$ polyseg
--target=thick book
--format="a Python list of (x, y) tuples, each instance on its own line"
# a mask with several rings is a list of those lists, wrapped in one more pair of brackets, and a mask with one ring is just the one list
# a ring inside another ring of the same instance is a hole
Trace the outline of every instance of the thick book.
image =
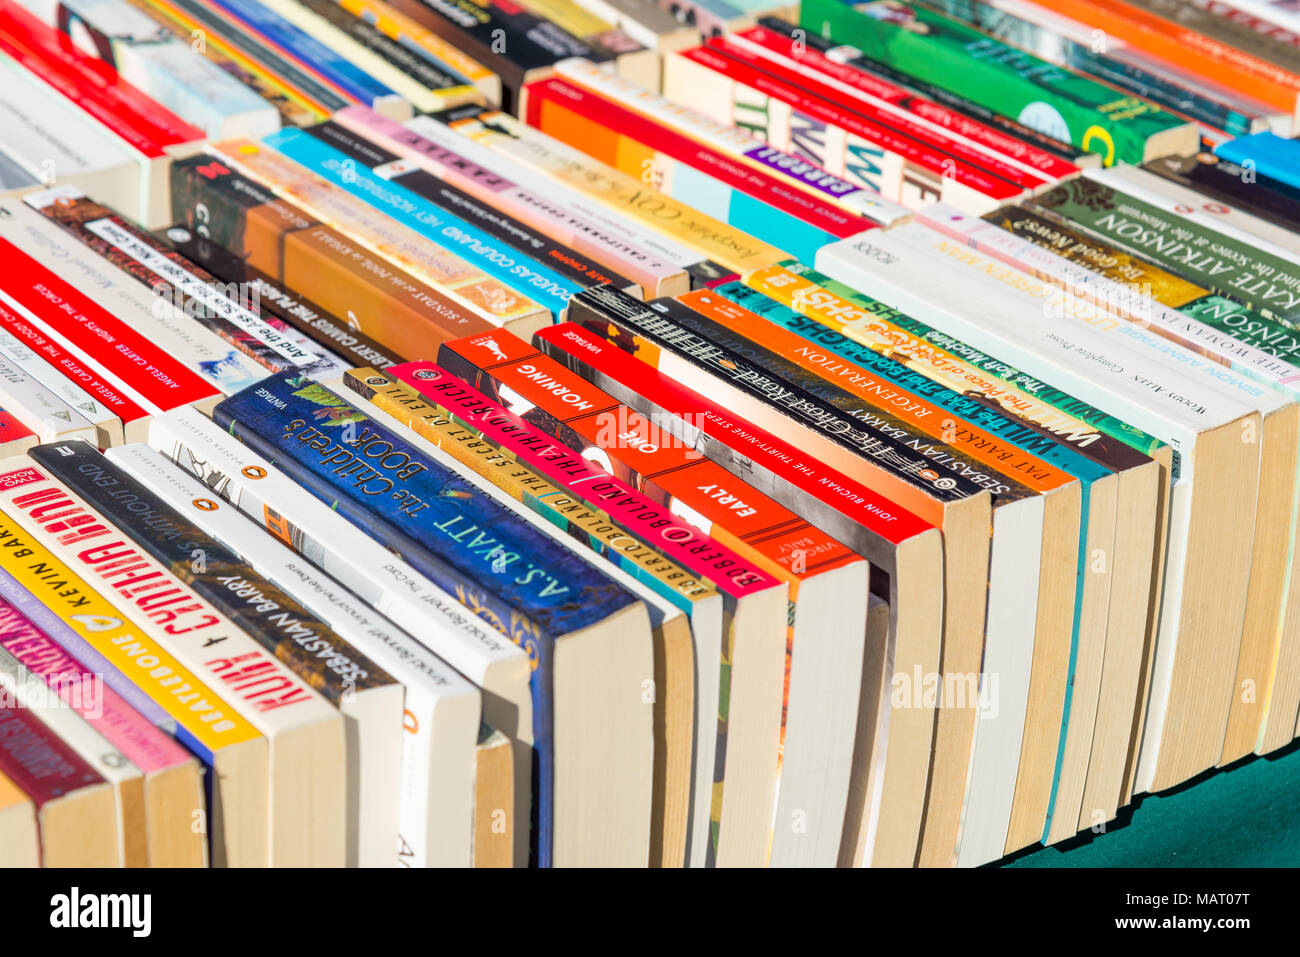
[[(552, 540), (521, 523), (463, 479), (424, 457), (396, 434), (374, 423), (344, 400), (307, 379), (276, 376), (217, 406), (213, 421), (282, 467), (316, 497), (342, 512), (364, 533), (386, 544), (533, 655), (534, 735), (537, 746), (537, 861), (544, 866), (599, 862), (644, 863), (648, 855), (651, 728), (632, 691), (651, 663), (648, 622), (644, 607), (630, 594)], [(605, 820), (603, 827), (589, 826), (593, 817)]]
[(1157, 156), (1193, 152), (1199, 143), (1196, 128), (1150, 103), (1065, 68), (1058, 67), (1001, 42), (969, 26), (918, 5), (887, 0), (852, 5), (842, 0), (808, 0), (800, 9), (800, 26), (835, 42), (851, 44), (867, 55), (924, 81), (952, 87), (959, 76), (961, 92), (984, 105), (1082, 149), (1101, 153), (1103, 166), (1121, 162), (1142, 162)]
[[(360, 767), (358, 812), (351, 826), (358, 828), (358, 866), (392, 866), (396, 849), (406, 847), (410, 853), (397, 859), (407, 866), (469, 866), (471, 861), (470, 802), (472, 787), (468, 777), (481, 714), (480, 692), (430, 651), (360, 601), (342, 584), (317, 571), (233, 506), (217, 500), (206, 485), (147, 445), (134, 444), (113, 450), (108, 460), (155, 492), (160, 499), (238, 555), (254, 571), (309, 608), (342, 639), (398, 680), (405, 692), (400, 733), (384, 724), (380, 755), (393, 750), (400, 735), (400, 772), (396, 814), (386, 814), (382, 803), (367, 800), (366, 789), (384, 785), (384, 767)], [(344, 693), (357, 694), (356, 682), (349, 682)]]
[[(895, 672), (911, 675), (938, 672), (943, 608), (932, 598), (943, 579), (943, 566), (934, 527), (844, 473), (837, 472), (768, 431), (742, 419), (580, 327), (566, 323), (538, 333), (537, 347), (647, 418), (661, 431), (719, 464), (732, 475), (755, 486), (868, 559), (876, 573), (872, 589), (888, 600), (890, 616), (888, 650)], [(859, 732), (866, 721), (872, 743), (855, 753), (854, 791), (863, 787), (880, 798), (869, 805), (856, 804), (866, 813), (845, 823), (844, 839), (862, 850), (854, 862), (910, 866), (914, 859), (929, 770), (935, 711), (920, 700), (915, 708), (895, 709), (880, 698), (878, 712), (867, 719), (859, 712)]]
[[(1139, 779), (1144, 788), (1160, 791), (1217, 763), (1244, 619), (1260, 462), (1262, 426), (1254, 399), (1218, 391), (1216, 380), (1181, 371), (1189, 359), (1137, 326), (1109, 317), (1091, 304), (1068, 301), (1059, 291), (922, 226), (907, 225), (870, 244), (861, 238), (823, 249), (816, 266), (851, 286), (868, 287), (884, 300), (979, 348), (987, 349), (1170, 442), (1178, 449), (1180, 474), (1171, 497), (1170, 546), (1163, 607)], [(924, 281), (937, 270), (956, 270), (962, 281), (938, 285)], [(1206, 588), (1219, 596), (1212, 609), (1201, 608)], [(1260, 515), (1262, 522), (1286, 521), (1289, 515)], [(975, 319), (972, 298), (981, 304)]]
[(691, 274), (693, 285), (704, 285), (780, 259), (782, 254), (774, 247), (670, 197), (521, 122), (501, 112), (469, 107), (437, 115), (457, 132), (522, 163), (556, 181), (606, 205), (640, 225), (637, 242), (672, 253), (671, 260)]
[(121, 838), (124, 866), (203, 867), (208, 863), (206, 837), (191, 826), (195, 816), (205, 813), (204, 791), (199, 761), (117, 694), (92, 667), (72, 656), (63, 646), (28, 619), (10, 601), (0, 599), (0, 646), (95, 729), (104, 741), (140, 772), (138, 820), (124, 822)]
[[(212, 685), (227, 691), (236, 710), (267, 737), (269, 765), (265, 791), (240, 795), (248, 821), (230, 821), (230, 825), (250, 825), (241, 846), (232, 849), (242, 860), (268, 864), (341, 866), (345, 859), (345, 738), (338, 711), (277, 658), (186, 585), (171, 570), (148, 555), (68, 489), (28, 459), (12, 459), (4, 463), (2, 505), (26, 530), (94, 586), (109, 593), (120, 615)], [(230, 727), (213, 701), (183, 694), (184, 703), (216, 724)]]
[[(439, 354), (464, 380), (488, 394), (479, 401), (498, 408), (516, 405), (524, 412), (521, 423), (534, 436), (586, 451), (586, 459), (600, 461), (640, 498), (662, 505), (772, 578), (788, 585), (790, 606), (779, 642), (789, 662), (781, 732), (777, 820), (791, 820), (797, 808), (807, 829), (787, 838), (782, 827), (771, 832), (770, 864), (802, 860), (833, 864), (838, 846), (850, 765), (852, 733), (857, 713), (862, 634), (858, 619), (864, 614), (868, 582), (866, 565), (835, 541), (752, 487), (735, 481), (716, 464), (671, 442), (668, 435), (570, 371), (522, 342), (505, 344), (511, 359), (504, 363), (478, 340), (448, 343)], [(449, 390), (399, 370), (398, 375), (432, 401), (448, 402)], [(820, 722), (807, 720), (810, 699), (818, 702)], [(819, 634), (817, 649), (798, 653), (796, 647), (809, 648), (808, 634)], [(820, 777), (809, 773), (812, 767), (835, 769)], [(763, 830), (759, 846), (766, 851), (770, 836)], [(730, 735), (745, 733), (739, 719)], [(828, 675), (826, 668), (847, 669)], [(832, 752), (841, 744), (838, 760)]]
[(550, 319), (546, 311), (450, 251), (381, 212), (342, 187), (332, 183), (267, 146), (246, 141), (227, 141), (209, 145), (208, 149), (222, 164), (262, 183), (275, 194), (295, 204), (380, 259), (406, 271), (453, 303), (459, 310), (489, 325), (527, 332)]
[(35, 712), (19, 703), (6, 687), (0, 710), (0, 772), (23, 792), (34, 809), (39, 830), (40, 865), (46, 867), (120, 867), (115, 790), (75, 748), (61, 738), (55, 729), (42, 722)]
[(416, 153), (418, 161), (436, 175), (489, 202), (493, 203), (614, 270), (638, 281), (644, 293), (671, 294), (689, 290), (690, 277), (669, 251), (658, 250), (639, 241), (637, 226), (631, 220), (534, 170), (457, 133), (431, 117), (416, 117), (398, 130), (382, 129), (346, 110), (337, 117), (339, 123), (378, 138), (391, 137)]
[(346, 860), (350, 865), (387, 863), (397, 835), (397, 798), (400, 773), (400, 734), (403, 694), (400, 683), (290, 593), (247, 567), (242, 558), (134, 477), (83, 443), (63, 443), (34, 449), (31, 456), (116, 525), (152, 557), (170, 569), (198, 595), (212, 605), (338, 709), (342, 716), (347, 743), (344, 781), (347, 787)]
[(822, 244), (874, 228), (877, 224), (797, 194), (764, 171), (741, 165), (669, 127), (655, 122), (613, 101), (558, 77), (525, 86), (522, 113), (530, 124), (626, 174), (648, 179), (661, 191), (754, 236), (781, 246), (800, 258), (811, 258)]
[[(160, 453), (263, 528), (307, 562), (350, 588), (361, 600), (408, 633), (482, 689), (484, 719), (511, 737), (517, 767), (512, 777), (518, 793), (501, 808), (513, 858), (527, 860), (533, 733), (528, 657), (522, 650), (374, 539), (360, 534), (346, 518), (303, 490), (301, 486), (197, 411), (182, 409), (153, 420), (148, 440)], [(404, 779), (403, 806), (425, 811), (424, 781)], [(425, 739), (417, 733), (406, 744), (416, 745)], [(415, 859), (418, 850), (413, 845), (405, 859)]]
[[(191, 837), (197, 836), (212, 866), (266, 866), (268, 829), (268, 742), (254, 726), (160, 644), (123, 617), (113, 604), (43, 545), (0, 511), (0, 539), (6, 546), (3, 563), (7, 600), (30, 620), (95, 671), (103, 683), (203, 763), (205, 812), (186, 823)], [(171, 859), (166, 849), (160, 849), (160, 859)]]

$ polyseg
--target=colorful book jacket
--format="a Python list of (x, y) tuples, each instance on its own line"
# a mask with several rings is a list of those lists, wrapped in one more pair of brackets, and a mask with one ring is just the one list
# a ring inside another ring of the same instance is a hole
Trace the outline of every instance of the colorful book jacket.
[(1215, 150), (1217, 156), (1251, 170), (1266, 181), (1273, 180), (1292, 188), (1300, 188), (1300, 151), (1294, 139), (1283, 138), (1272, 132), (1261, 132), (1221, 144)]
[[(393, 684), (394, 679), (365, 656), (341, 640), (328, 625), (277, 586), (251, 571), (239, 556), (191, 522), (121, 468), (84, 443), (65, 443), (36, 447), (30, 455), (106, 518), (111, 519), (132, 540), (305, 680), (307, 684), (337, 706), (347, 693)], [(89, 541), (96, 537), (87, 533), (82, 539)]]
[(520, 522), (471, 483), (434, 462), (334, 394), (306, 378), (275, 376), (217, 405), (213, 419), (357, 525), (359, 532), (381, 541), (527, 651), (534, 664), (532, 678), (538, 763), (538, 863), (550, 866), (554, 754), (552, 746), (552, 667), (556, 642), (636, 602), (636, 598), (537, 530)]
[(1120, 162), (1138, 163), (1162, 154), (1192, 151), (1196, 145), (1195, 127), (1137, 97), (1118, 93), (1111, 87), (1013, 48), (971, 27), (918, 5), (891, 0), (852, 4), (843, 0), (805, 0), (800, 10), (800, 25), (837, 43), (851, 44), (874, 60), (881, 61), (924, 81), (953, 87), (960, 76), (960, 89), (979, 103), (1077, 147), (1102, 154), (1104, 166)]
[(1144, 164), (1144, 169), (1148, 171), (1199, 193), (1203, 196), (1295, 232), (1300, 232), (1300, 188), (1289, 187), (1279, 182), (1260, 178), (1256, 170), (1205, 152), (1193, 156), (1183, 157), (1166, 157)]

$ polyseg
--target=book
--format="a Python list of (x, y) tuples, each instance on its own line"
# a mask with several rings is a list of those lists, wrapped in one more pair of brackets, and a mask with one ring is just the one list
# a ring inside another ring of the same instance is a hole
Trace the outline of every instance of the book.
[(855, 110), (851, 110), (736, 59), (711, 45), (674, 53), (665, 67), (665, 93), (679, 99), (690, 96), (706, 114), (721, 122), (729, 122), (760, 137), (912, 210), (940, 197), (969, 209), (986, 210), (1023, 194), (1025, 189), (927, 142), (917, 140)]
[(660, 43), (644, 44), (617, 25), (604, 19), (574, 0), (528, 0), (523, 6), (536, 16), (552, 23), (596, 50), (606, 58), (614, 60), (617, 74), (636, 78), (636, 82), (643, 83), (649, 88), (658, 90), (660, 81)]
[(0, 840), (0, 866), (8, 868), (26, 867), (31, 868), (39, 867), (41, 862), (40, 837), (34, 803), (9, 776), (0, 772), (0, 832), (3, 836)]
[[(371, 111), (357, 109), (340, 112), (335, 122), (407, 161), (405, 171), (392, 167), (393, 176), (475, 219), (507, 243), (582, 286), (610, 282), (634, 295), (644, 295), (643, 280), (635, 281), (627, 276), (642, 272), (635, 264), (631, 269), (612, 248), (607, 252), (586, 239), (587, 225), (580, 226), (562, 215), (556, 216), (553, 204), (525, 190), (517, 191), (505, 177), (486, 170), (400, 124), (395, 123)], [(614, 240), (613, 249), (622, 248), (622, 242)], [(600, 228), (590, 224), (590, 232)]]
[(812, 0), (800, 7), (800, 25), (836, 43), (850, 43), (869, 57), (884, 62), (923, 81), (952, 86), (955, 76), (962, 76), (962, 91), (987, 107), (1082, 149), (1101, 153), (1103, 166), (1121, 162), (1141, 162), (1160, 155), (1191, 153), (1197, 146), (1196, 128), (1138, 97), (1116, 95), (1116, 90), (1070, 70), (1052, 65), (927, 8), (895, 0), (879, 0), (854, 6), (839, 0)]
[[(125, 619), (110, 602), (39, 542), (14, 523), (7, 513), (0, 511), (0, 540), (6, 545), (3, 566), (8, 601), (103, 679), (104, 683), (204, 764), (205, 812), (188, 820), (189, 833), (208, 849), (211, 866), (265, 866), (268, 859), (268, 742), (255, 727), (153, 638)], [(160, 858), (168, 858), (167, 850), (154, 843)]]
[[(654, 675), (664, 674), (664, 694), (673, 696), (677, 720), (685, 719), (688, 704), (678, 692), (685, 679), (685, 671), (693, 666), (693, 656), (689, 654), (692, 635), (689, 621), (681, 608), (634, 570), (592, 552), (584, 541), (583, 547), (574, 549), (575, 554), (595, 571), (603, 574), (642, 602), (648, 617)], [(431, 438), (435, 434), (425, 427), (431, 423), (418, 410), (423, 405), (417, 398), (415, 411), (407, 406), (390, 406), (396, 416), (353, 389), (347, 398), (376, 422), (399, 433), (408, 433), (413, 446), (438, 464), (454, 467), (459, 463)], [(561, 526), (489, 479), (476, 473), (466, 478), (490, 498), (528, 526), (548, 536), (554, 536)], [(654, 812), (657, 789), (654, 780), (654, 767), (660, 754), (667, 751), (668, 742), (655, 728), (652, 744), (652, 767), (650, 776), (644, 780), (651, 816)], [(659, 694), (658, 682), (651, 690), (643, 678), (641, 703), (650, 716), (652, 726), (657, 716), (651, 698)], [(654, 853), (655, 822), (651, 819), (649, 829), (650, 837), (647, 858)], [(576, 538), (566, 527), (560, 539), (567, 545)], [(359, 381), (352, 376), (349, 387)], [(670, 677), (665, 673), (671, 669), (675, 673)]]
[(307, 345), (296, 332), (271, 325), (241, 302), (244, 291), (221, 286), (215, 277), (169, 248), (162, 242), (74, 189), (63, 187), (24, 196), (24, 201), (143, 283), (161, 300), (166, 300), (270, 372), (294, 369), (327, 376), (341, 372), (341, 364)]
[(1189, 157), (1166, 157), (1143, 165), (1144, 169), (1195, 191), (1206, 199), (1231, 206), (1288, 229), (1300, 229), (1300, 190), (1288, 189), (1273, 181), (1263, 182), (1253, 172), (1237, 164), (1204, 152)]
[[(534, 734), (539, 759), (536, 773), (538, 862), (543, 866), (598, 862), (644, 863), (647, 858), (652, 737), (649, 712), (641, 710), (633, 690), (653, 667), (647, 617), (641, 602), (552, 541), (518, 522), (452, 472), (423, 457), (407, 443), (315, 383), (295, 377), (271, 377), (214, 410), (214, 422), (277, 463), (316, 497), (332, 505), (368, 535), (384, 543), (537, 658), (532, 678)], [(582, 696), (555, 696), (555, 688), (582, 688)]]
[(354, 328), (349, 323), (288, 288), (284, 283), (252, 265), (247, 260), (177, 223), (163, 232), (163, 238), (170, 247), (208, 271), (228, 288), (240, 291), (251, 307), (270, 323), (293, 328), (316, 344), (324, 353), (335, 356), (347, 367), (369, 363), (382, 369), (403, 360)]
[[(339, 713), (288, 667), (180, 581), (169, 569), (146, 555), (60, 483), (50, 478), (29, 459), (10, 459), (1, 478), (3, 507), (22, 527), (81, 576), (112, 594), (118, 613), (111, 620), (119, 623), (122, 616), (212, 685), (229, 691), (239, 713), (268, 739), (267, 789), (260, 795), (242, 795), (249, 824), (258, 824), (239, 849), (242, 859), (273, 866), (283, 863), (341, 865), (345, 855), (345, 745)], [(200, 697), (185, 704), (223, 728), (229, 719), (211, 702)], [(76, 540), (94, 539), (93, 546)]]
[(1061, 184), (1033, 199), (1031, 208), (1056, 221), (1064, 222), (1153, 262), (1175, 274), (1243, 304), (1271, 318), (1290, 324), (1300, 315), (1300, 287), (1296, 276), (1300, 271), (1300, 263), (1291, 262), (1260, 247), (1228, 236), (1213, 224), (1192, 221), (1119, 189), (1110, 183), (1082, 178)]
[(56, 393), (48, 389), (19, 366), (0, 353), (0, 400), (29, 429), (43, 442), (56, 441), (65, 438), (81, 439), (93, 443), (98, 440), (98, 433), (94, 425)]
[(582, 287), (572, 277), (558, 273), (551, 265), (516, 251), (480, 219), (466, 220), (464, 208), (441, 202), (433, 178), (402, 162), (401, 158), (336, 125), (331, 124), (308, 131), (285, 131), (265, 143), (351, 193), (439, 246), (442, 250), (461, 256), (465, 262), (500, 283), (500, 288), (513, 294), (521, 310), (549, 312), (552, 318), (563, 316), (568, 297)]
[(258, 136), (279, 127), (276, 111), (206, 59), (193, 56), (191, 50), (125, 0), (25, 0), (20, 4), (44, 22), (69, 34), (80, 31), (79, 47), (110, 62), (126, 81), (211, 137)]
[[(717, 572), (705, 565), (706, 576), (698, 576), (672, 558), (677, 549), (629, 532), (635, 521), (616, 522), (605, 510), (603, 501), (593, 504), (583, 492), (565, 491), (583, 480), (630, 507), (639, 504), (640, 495), (628, 487), (619, 499), (619, 482), (582, 465), (578, 454), (553, 445), (539, 449), (536, 432), (429, 362), (401, 365), (386, 376), (371, 370), (354, 370), (344, 382), (348, 387), (556, 526), (640, 581), (681, 614), (664, 614), (654, 625), (656, 761), (653, 787), (650, 860), (653, 866), (681, 867), (688, 859), (703, 863), (713, 788), (692, 787), (694, 767), (702, 767), (701, 781), (713, 781), (714, 727), (700, 716), (717, 713), (716, 675), (700, 693), (703, 704), (697, 709), (694, 671), (704, 669), (696, 660), (723, 646), (723, 594), (706, 579)], [(454, 416), (446, 402), (413, 390), (416, 385), (441, 392), (440, 384), (457, 389)], [(683, 547), (681, 556), (690, 562), (694, 557)]]
[[(34, 449), (31, 456), (115, 524), (142, 549), (174, 573), (194, 591), (334, 706), (340, 714), (347, 743), (342, 779), (346, 782), (346, 860), (351, 864), (387, 862), (396, 840), (400, 745), (403, 688), (395, 679), (290, 593), (249, 568), (240, 557), (140, 481), (83, 443), (63, 443)], [(334, 772), (320, 783), (326, 788), (338, 782), (340, 776)]]
[[(776, 646), (784, 651), (786, 683), (775, 772), (779, 773), (776, 820), (790, 820), (793, 838), (787, 838), (782, 827), (758, 834), (762, 852), (771, 843), (769, 863), (794, 860), (833, 862), (842, 826), (852, 733), (857, 712), (862, 633), (859, 626), (867, 595), (866, 566), (844, 547), (748, 485), (736, 482), (718, 466), (670, 441), (669, 436), (559, 364), (521, 342), (504, 344), (511, 359), (502, 362), (480, 338), (447, 343), (439, 358), (458, 373), (475, 401), (503, 411), (514, 403), (523, 411), (520, 426), (565, 448), (585, 450), (589, 470), (613, 472), (634, 498), (669, 508), (685, 522), (788, 589), (790, 606)], [(427, 377), (434, 370), (421, 364), (396, 371), (403, 381), (453, 414), (465, 415), (451, 403), (458, 381), (443, 386)], [(732, 670), (731, 691), (719, 695), (725, 701), (739, 701), (739, 673)], [(715, 769), (712, 780), (739, 784), (732, 758), (725, 779)], [(817, 700), (821, 722), (807, 722), (808, 700)], [(471, 420), (492, 443), (506, 437), (477, 422)], [(818, 634), (818, 647), (797, 657), (795, 647), (809, 647), (808, 634)], [(824, 611), (833, 593), (838, 621), (828, 621)], [(809, 774), (809, 768), (838, 768), (839, 777)], [(747, 729), (728, 718), (728, 741)], [(829, 676), (825, 669), (831, 661), (845, 671)], [(805, 831), (793, 831), (797, 810)], [(838, 761), (827, 752), (842, 742)], [(739, 633), (729, 640), (733, 648), (741, 647)]]
[(406, 225), (391, 219), (342, 187), (332, 183), (267, 146), (242, 140), (209, 145), (209, 151), (225, 166), (261, 182), (274, 193), (302, 207), (309, 214), (382, 259), (405, 270), (455, 304), (460, 310), (490, 325), (527, 332), (550, 319), (544, 309)]
[(864, 218), (850, 216), (835, 207), (813, 202), (789, 190), (760, 170), (736, 166), (734, 162), (668, 127), (658, 125), (615, 102), (556, 77), (524, 87), (522, 112), (530, 124), (627, 174), (649, 179), (659, 190), (756, 237), (781, 245), (795, 255), (810, 259), (820, 245), (877, 226)]
[[(153, 420), (148, 442), (170, 461), (202, 482), (216, 496), (232, 505), (313, 566), (348, 586), (361, 600), (408, 633), (482, 689), (483, 718), (516, 742), (514, 784), (518, 790), (513, 800), (501, 806), (505, 819), (497, 822), (509, 839), (512, 859), (527, 861), (529, 829), (526, 816), (530, 803), (533, 726), (528, 657), (520, 648), (466, 609), (459, 602), (375, 540), (358, 532), (346, 518), (309, 494), (283, 472), (192, 409), (180, 409)], [(404, 780), (403, 807), (425, 808), (418, 780)], [(525, 814), (524, 823), (516, 822), (516, 813)], [(405, 861), (418, 853), (413, 845)]]
[(576, 0), (577, 5), (613, 23), (642, 45), (661, 54), (700, 42), (698, 30), (681, 22), (668, 10), (650, 0)]
[(557, 75), (568, 82), (581, 86), (682, 134), (715, 152), (775, 178), (796, 196), (816, 200), (818, 206), (829, 204), (853, 216), (884, 226), (905, 220), (908, 212), (877, 195), (838, 178), (792, 154), (778, 150), (734, 126), (718, 123), (704, 114), (605, 73), (589, 61), (563, 60), (556, 67)]
[(474, 106), (438, 114), (453, 130), (523, 164), (614, 209), (639, 224), (636, 242), (669, 253), (670, 260), (692, 275), (692, 285), (703, 285), (774, 260), (781, 255), (777, 249), (667, 196), (506, 115)]
[[(538, 333), (537, 347), (654, 422), (659, 428), (726, 468), (732, 475), (754, 485), (867, 558), (881, 575), (872, 585), (890, 604), (889, 649), (898, 673), (935, 673), (940, 658), (941, 609), (932, 601), (914, 604), (911, 596), (929, 593), (942, 578), (942, 555), (928, 549), (932, 527), (850, 477), (830, 469), (770, 432), (723, 412), (710, 401), (579, 327), (568, 323)], [(847, 840), (862, 839), (863, 862), (910, 864), (915, 857), (934, 729), (934, 712), (921, 701), (917, 707), (896, 710), (880, 700), (881, 713), (871, 724), (875, 734), (868, 767), (855, 769), (854, 780), (868, 779), (868, 791), (882, 794), (863, 819), (846, 822)], [(864, 673), (864, 701), (871, 701), (870, 688), (888, 679)]]
[(6, 690), (0, 703), (0, 773), (20, 789), (35, 812), (39, 835), (40, 865), (46, 867), (120, 867), (114, 789), (77, 751)]
[[(7, 214), (0, 223), (0, 236), (7, 277), (4, 287), (7, 302), (31, 324), (95, 372), (146, 415), (180, 404), (210, 403), (225, 390), (256, 379), (265, 371), (179, 310), (128, 278), (118, 266), (20, 201), (0, 200), (0, 210)], [(139, 415), (127, 422), (132, 410), (118, 408), (125, 429), (131, 432), (144, 421)], [(93, 299), (80, 290), (93, 282), (97, 291)]]
[(17, 606), (0, 599), (0, 646), (13, 657), (13, 661), (44, 681), (48, 689), (89, 723), (108, 745), (140, 772), (138, 808), (130, 808), (139, 820), (130, 820), (126, 812), (132, 800), (129, 787), (118, 784), (122, 830), (120, 838), (124, 866), (203, 867), (208, 861), (206, 838), (190, 824), (206, 810), (200, 764), (177, 742), (157, 728), (106, 683), (102, 674), (75, 658), (51, 636), (27, 619)]
[(383, 0), (334, 0), (346, 11), (360, 18), (435, 66), (452, 70), (472, 83), (487, 103), (500, 103), (502, 96), (501, 78), (487, 67)]
[[(1095, 310), (1073, 308), (1049, 288), (921, 226), (890, 230), (888, 242), (857, 240), (824, 249), (816, 266), (850, 285), (867, 286), (883, 298), (979, 348), (997, 353), (1139, 427), (1173, 442), (1179, 452), (1179, 479), (1172, 490), (1169, 559), (1153, 677), (1139, 778), (1149, 790), (1161, 790), (1215, 764), (1227, 715), (1229, 690), (1225, 676), (1235, 670), (1245, 606), (1252, 533), (1239, 518), (1228, 528), (1222, 503), (1232, 497), (1239, 517), (1254, 507), (1260, 463), (1257, 446), (1242, 456), (1240, 447), (1261, 435), (1258, 407), (1175, 371), (1186, 360), (1166, 358), (1167, 351), (1144, 340), (1139, 329)], [(959, 267), (964, 282), (918, 289), (917, 271)], [(1202, 613), (1196, 598), (1205, 586), (1218, 589), (1219, 599), (1210, 614)], [(1212, 571), (1201, 558), (1204, 540), (1214, 541), (1217, 554)], [(969, 320), (971, 296), (983, 295), (980, 323)], [(1216, 586), (1198, 584), (1202, 576), (1213, 574)], [(1221, 662), (1217, 669), (1206, 669), (1207, 659)], [(1194, 737), (1191, 727), (1211, 730)]]
[[(481, 714), (480, 692), (421, 644), (360, 602), (345, 586), (317, 571), (231, 505), (217, 500), (206, 485), (147, 445), (135, 444), (112, 450), (108, 460), (155, 492), (164, 502), (235, 553), (258, 574), (316, 613), (338, 636), (400, 682), (405, 695), (399, 735), (390, 726), (376, 743), (378, 754), (399, 750), (397, 809), (390, 821), (381, 802), (368, 803), (365, 789), (383, 785), (384, 766), (362, 767), (358, 776), (361, 794), (356, 822), (359, 866), (392, 866), (395, 848), (407, 848), (410, 854), (397, 858), (408, 867), (471, 865), (470, 801), (473, 791), (470, 773)], [(356, 694), (354, 681), (344, 686), (344, 694)]]
[(20, 454), (40, 441), (37, 435), (28, 428), (10, 412), (0, 408), (0, 451), (4, 451), (6, 455), (13, 455)]
[[(407, 123), (403, 132), (393, 131), (394, 138), (418, 152), (419, 161), (435, 160), (440, 168), (431, 171), (490, 202), (502, 204), (524, 220), (566, 242), (603, 264), (636, 280), (644, 291), (653, 290), (659, 295), (688, 290), (690, 281), (684, 269), (673, 261), (672, 255), (659, 252), (637, 242), (638, 227), (632, 221), (531, 169), (458, 134), (430, 117), (417, 117)], [(356, 118), (346, 110), (338, 116), (341, 123), (355, 128)], [(380, 133), (373, 125), (366, 126), (372, 136)]]
[(514, 859), (507, 823), (512, 816), (506, 809), (513, 800), (514, 789), (513, 772), (515, 761), (512, 751), (515, 746), (508, 736), (483, 722), (476, 747), (474, 761), (474, 793), (473, 866), (484, 868), (507, 868), (513, 866)]
[(50, 688), (42, 678), (33, 674), (8, 650), (0, 647), (0, 690), (8, 700), (6, 705), (27, 710), (77, 754), (112, 788), (114, 805), (111, 832), (113, 844), (113, 867), (142, 867), (148, 865), (148, 854), (142, 772), (131, 763), (88, 722), (82, 713), (96, 710), (94, 686), (88, 682), (83, 686), (74, 681), (69, 683), (69, 701)]

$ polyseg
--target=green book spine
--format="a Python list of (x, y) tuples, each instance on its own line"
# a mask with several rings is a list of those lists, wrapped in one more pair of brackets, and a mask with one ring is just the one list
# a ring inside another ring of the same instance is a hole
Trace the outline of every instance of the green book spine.
[(1119, 162), (1138, 163), (1166, 154), (1195, 152), (1197, 136), (1193, 126), (1152, 104), (1003, 43), (982, 32), (936, 12), (894, 0), (875, 0), (854, 4), (838, 0), (802, 0), (800, 23), (806, 30), (859, 49), (867, 56), (923, 81), (959, 91), (985, 107), (1078, 148), (1100, 154), (1106, 166)]

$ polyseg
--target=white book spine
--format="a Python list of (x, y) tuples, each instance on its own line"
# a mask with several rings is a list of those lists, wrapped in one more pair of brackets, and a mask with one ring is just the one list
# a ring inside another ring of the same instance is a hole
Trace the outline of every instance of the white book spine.
[(69, 405), (85, 419), (99, 430), (99, 444), (102, 448), (123, 442), (123, 427), (120, 419), (69, 378), (43, 359), (20, 340), (4, 329), (0, 329), (0, 357), (20, 369), (41, 385), (47, 388)]
[[(405, 730), (393, 729), (394, 739), (401, 738), (401, 787), (398, 822), (386, 861), (362, 861), (362, 866), (400, 863), (414, 867), (439, 866), (467, 867), (471, 862), (470, 829), (472, 794), (465, 784), (472, 765), (481, 707), (478, 690), (430, 651), (364, 604), (337, 582), (315, 569), (230, 505), (215, 501), (210, 489), (147, 445), (135, 444), (111, 450), (108, 457), (196, 525), (231, 548), (263, 576), (317, 614), (345, 640), (399, 680), (405, 688)], [(400, 847), (410, 849), (409, 859), (397, 856)], [(440, 774), (451, 786), (438, 787)]]
[(0, 405), (14, 415), (44, 442), (79, 438), (97, 447), (98, 435), (96, 428), (70, 405), (0, 353)]
[[(434, 651), (437, 655), (484, 690), (504, 698), (517, 711), (517, 720), (488, 714), (489, 723), (513, 735), (517, 726), (521, 741), (531, 745), (531, 702), (527, 686), (528, 663), (525, 653), (504, 636), (483, 625), (447, 594), (315, 497), (193, 409), (181, 408), (152, 420), (148, 442), (259, 523), (272, 525), (297, 551), (336, 580), (344, 582), (366, 602)], [(524, 677), (523, 688), (495, 684), (497, 672)]]

